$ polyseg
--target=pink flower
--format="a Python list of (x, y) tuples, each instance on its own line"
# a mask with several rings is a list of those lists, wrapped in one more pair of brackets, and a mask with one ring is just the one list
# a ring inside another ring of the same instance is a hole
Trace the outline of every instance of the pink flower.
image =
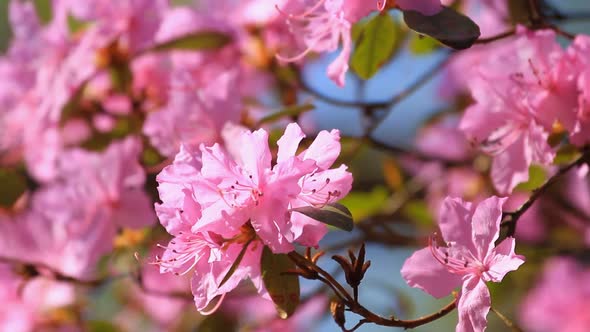
[(30, 209), (12, 218), (0, 218), (0, 246), (4, 256), (27, 262), (44, 264), (66, 275), (83, 279), (90, 279), (94, 277), (96, 264), (102, 256), (112, 251), (114, 238), (120, 228), (127, 227), (135, 229), (153, 225), (156, 219), (151, 206), (152, 202), (143, 189), (145, 175), (137, 160), (140, 147), (137, 140), (129, 139), (121, 142), (113, 143), (104, 153), (92, 153), (80, 150), (72, 150), (63, 156), (59, 180), (45, 186), (35, 192), (32, 197)]
[[(336, 169), (329, 169), (340, 152), (339, 133), (322, 131), (308, 149), (296, 155), (299, 143), (305, 136), (296, 124), (290, 124), (279, 142), (277, 162), (272, 166), (267, 132), (262, 129), (253, 132), (233, 127), (226, 136), (226, 150), (217, 144), (210, 147), (200, 146), (200, 155), (188, 145), (182, 145), (172, 165), (165, 168), (157, 177), (162, 204), (156, 204), (156, 211), (162, 224), (174, 238), (168, 245), (162, 257), (156, 260), (162, 273), (171, 272), (183, 275), (193, 270), (192, 289), (198, 310), (204, 313), (211, 300), (217, 296), (222, 296), (236, 287), (242, 279), (250, 278), (261, 293), (265, 293), (260, 276), (260, 259), (263, 245), (269, 246), (273, 252), (283, 253), (293, 250), (294, 242), (315, 247), (326, 231), (326, 226), (298, 213), (290, 213), (291, 208), (310, 205), (319, 207), (337, 200), (347, 194), (351, 187), (352, 177), (344, 165)], [(243, 257), (231, 277), (223, 284), (223, 280), (242, 251)]]
[(304, 58), (308, 53), (313, 52), (323, 53), (336, 51), (339, 47), (340, 42), (342, 39), (342, 50), (336, 59), (328, 66), (327, 73), (329, 78), (340, 86), (344, 86), (346, 73), (349, 67), (348, 63), (352, 49), (351, 29), (352, 25), (372, 11), (378, 9), (378, 1), (342, 0), (316, 0), (312, 1), (290, 0), (281, 10), (285, 15), (291, 31), (300, 41), (306, 49), (298, 55), (290, 57), (278, 56), (281, 61), (290, 62), (298, 61)]
[(0, 331), (5, 332), (18, 332), (37, 331), (44, 328), (40, 324), (47, 323), (48, 317), (46, 317), (47, 312), (51, 310), (73, 304), (75, 298), (75, 294), (73, 285), (63, 282), (59, 282), (40, 276), (25, 280), (22, 276), (18, 275), (15, 268), (7, 264), (0, 263), (0, 283), (3, 285), (0, 288), (0, 300), (3, 304), (0, 308)]
[(276, 166), (272, 166), (267, 132), (262, 129), (254, 132), (235, 130), (234, 136), (228, 137), (227, 152), (217, 144), (207, 148), (202, 146), (200, 156), (193, 152), (189, 146), (183, 146), (173, 165), (165, 169), (158, 177), (160, 194), (163, 204), (156, 207), (162, 224), (174, 232), (183, 222), (176, 211), (186, 204), (183, 198), (189, 196), (199, 206), (190, 208), (200, 213), (198, 221), (192, 227), (193, 232), (213, 232), (226, 236), (234, 236), (246, 222), (250, 222), (260, 239), (275, 252), (287, 252), (293, 249), (293, 241), (314, 247), (326, 231), (326, 226), (298, 213), (291, 214), (288, 209), (303, 206), (322, 206), (336, 201), (346, 195), (351, 188), (352, 178), (344, 166), (329, 170), (340, 152), (339, 133), (322, 131), (308, 149), (295, 156), (299, 143), (305, 136), (297, 124), (290, 124), (278, 143), (279, 148)]
[(524, 261), (524, 257), (514, 254), (515, 238), (507, 238), (495, 247), (494, 243), (498, 239), (504, 198), (491, 197), (476, 205), (454, 198), (448, 198), (444, 201), (439, 220), (439, 227), (446, 246), (439, 246), (433, 236), (430, 241), (429, 246), (414, 253), (404, 264), (400, 273), (410, 286), (419, 288), (437, 298), (445, 297), (458, 286), (462, 287), (458, 300), (459, 321), (456, 331), (483, 331), (487, 325), (486, 317), (491, 305), (490, 294), (485, 282), (500, 282), (507, 273), (516, 270)]
[(569, 258), (554, 258), (547, 262), (542, 276), (538, 284), (534, 287), (521, 304), (520, 311), (520, 321), (527, 331), (536, 332), (550, 332), (554, 331), (569, 332), (582, 332), (587, 331), (590, 324), (590, 317), (588, 313), (590, 309), (590, 269)]
[(270, 301), (261, 297), (249, 296), (237, 296), (228, 298), (224, 303), (220, 310), (229, 316), (238, 318), (241, 326), (251, 326), (255, 332), (288, 332), (309, 331), (318, 321), (324, 313), (329, 299), (324, 295), (316, 295), (305, 302), (300, 304), (296, 312), (287, 319), (280, 319), (277, 314), (274, 304)]
[(569, 117), (568, 112), (569, 80), (561, 80), (557, 77), (549, 75), (552, 65), (559, 65), (564, 52), (556, 42), (554, 33), (550, 31), (531, 32), (521, 28), (517, 37), (495, 49), (478, 68), (478, 73), (470, 83), (470, 91), (476, 103), (468, 108), (459, 126), (473, 142), (479, 144), (480, 149), (494, 157), (491, 172), (491, 176), (496, 189), (501, 193), (511, 193), (515, 186), (527, 180), (530, 164), (550, 165), (556, 152), (546, 143), (554, 121), (563, 121)]

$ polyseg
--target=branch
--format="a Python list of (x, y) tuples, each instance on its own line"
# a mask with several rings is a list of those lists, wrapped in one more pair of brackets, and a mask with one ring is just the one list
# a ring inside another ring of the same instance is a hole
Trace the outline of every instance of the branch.
[(372, 112), (376, 110), (391, 108), (411, 95), (423, 85), (432, 79), (436, 74), (442, 70), (451, 57), (447, 56), (443, 60), (438, 62), (429, 70), (418, 78), (415, 82), (399, 93), (386, 100), (375, 102), (353, 101), (348, 101), (333, 97), (326, 94), (311, 87), (302, 76), (298, 69), (298, 87), (302, 90), (314, 96), (323, 101), (336, 106), (353, 107), (368, 109)]
[(357, 314), (364, 318), (364, 323), (369, 322), (383, 326), (409, 328), (414, 328), (434, 321), (446, 315), (455, 309), (456, 305), (456, 299), (438, 311), (432, 314), (424, 316), (414, 320), (401, 320), (394, 317), (386, 318), (374, 313), (362, 305), (352, 297), (346, 289), (327, 272), (313, 262), (297, 252), (293, 251), (288, 254), (295, 264), (304, 270), (316, 272), (318, 276), (311, 276), (304, 272), (300, 274), (301, 276), (322, 281), (328, 285), (348, 308), (348, 310)]
[(509, 228), (505, 236), (507, 237), (515, 236), (517, 222), (520, 218), (534, 203), (541, 196), (564, 175), (574, 168), (590, 162), (590, 151), (585, 151), (581, 157), (571, 164), (561, 169), (538, 189), (534, 190), (530, 198), (516, 211), (504, 213), (504, 221), (501, 226)]

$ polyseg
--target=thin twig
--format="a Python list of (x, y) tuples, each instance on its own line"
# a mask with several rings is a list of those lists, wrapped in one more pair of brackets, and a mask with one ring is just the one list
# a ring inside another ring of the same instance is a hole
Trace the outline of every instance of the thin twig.
[(517, 326), (514, 322), (498, 311), (493, 307), (491, 307), (491, 311), (495, 313), (504, 323), (507, 327), (511, 329), (512, 332), (523, 332), (521, 328)]
[(502, 224), (503, 227), (508, 227), (506, 237), (515, 236), (517, 222), (524, 213), (533, 205), (535, 201), (545, 193), (547, 189), (557, 182), (561, 177), (569, 172), (569, 171), (590, 161), (590, 151), (586, 151), (580, 158), (566, 167), (562, 168), (538, 189), (534, 190), (530, 198), (517, 210), (513, 212), (504, 213), (505, 220)]

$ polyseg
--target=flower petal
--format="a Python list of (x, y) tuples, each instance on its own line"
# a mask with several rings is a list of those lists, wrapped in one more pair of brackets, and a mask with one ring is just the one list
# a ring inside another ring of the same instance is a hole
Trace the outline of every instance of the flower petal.
[(487, 320), (486, 318), (491, 306), (491, 300), (489, 291), (484, 281), (475, 276), (471, 276), (464, 282), (458, 304), (459, 321), (456, 328), (456, 332), (477, 332), (484, 331), (487, 325)]
[(305, 135), (297, 123), (290, 123), (287, 127), (282, 137), (278, 140), (277, 144), (278, 146), (277, 163), (281, 163), (291, 157), (295, 156), (300, 142), (305, 136)]
[(501, 242), (498, 246), (494, 248), (490, 258), (486, 261), (489, 267), (489, 271), (483, 275), (490, 278), (488, 281), (500, 282), (507, 273), (515, 270), (526, 261), (522, 255), (516, 255), (514, 251), (515, 247), (515, 239), (511, 237)]
[(450, 294), (452, 290), (459, 286), (462, 281), (460, 276), (451, 273), (439, 262), (433, 256), (429, 248), (425, 248), (415, 252), (413, 255), (406, 260), (401, 270), (401, 276), (405, 279), (409, 286), (419, 288), (431, 295), (437, 298), (441, 298)]
[(507, 198), (501, 198), (494, 196), (479, 203), (475, 209), (472, 219), (472, 229), (473, 243), (479, 258), (483, 260), (489, 252), (494, 248), (494, 242), (498, 239), (499, 233), (499, 228), (502, 217), (502, 207)]
[(333, 130), (329, 132), (324, 130), (319, 133), (307, 150), (304, 152), (303, 159), (313, 159), (321, 169), (326, 169), (330, 168), (339, 155), (341, 150), (340, 139), (340, 134), (339, 130)]
[(460, 198), (447, 197), (443, 202), (440, 210), (439, 219), (439, 227), (443, 237), (446, 242), (455, 242), (473, 250), (472, 231), (471, 219), (472, 215), (472, 203), (464, 201)]

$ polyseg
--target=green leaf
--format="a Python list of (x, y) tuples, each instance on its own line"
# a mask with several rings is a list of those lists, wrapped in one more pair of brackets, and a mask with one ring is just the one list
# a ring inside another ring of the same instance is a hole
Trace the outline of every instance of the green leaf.
[(107, 321), (104, 321), (92, 320), (85, 323), (85, 325), (86, 325), (84, 330), (90, 332), (117, 332), (121, 331), (118, 327), (111, 322)]
[(0, 169), (0, 207), (4, 207), (8, 208), (12, 207), (17, 200), (22, 196), (27, 189), (27, 185), (25, 177), (21, 174), (15, 170), (9, 169)]
[(192, 51), (203, 50), (213, 50), (221, 48), (231, 42), (232, 38), (226, 34), (214, 31), (203, 31), (186, 35), (155, 46), (150, 51), (159, 51), (182, 50)]
[(418, 225), (426, 227), (431, 227), (435, 223), (432, 215), (428, 206), (425, 201), (419, 200), (412, 200), (405, 204), (402, 211), (405, 216), (418, 224)]
[(344, 205), (337, 203), (331, 203), (319, 208), (308, 206), (300, 207), (291, 209), (292, 212), (298, 212), (318, 221), (341, 229), (349, 232), (353, 230), (353, 218), (351, 212)]
[(37, 15), (39, 18), (40, 22), (44, 25), (48, 23), (52, 20), (52, 7), (51, 0), (34, 0), (33, 2)]
[(544, 184), (547, 179), (547, 172), (540, 166), (534, 165), (529, 166), (529, 181), (521, 183), (514, 189), (521, 191), (531, 191), (536, 189), (540, 187)]
[(273, 113), (263, 118), (258, 121), (257, 126), (267, 123), (271, 123), (276, 121), (284, 117), (294, 117), (315, 109), (315, 106), (311, 104), (305, 104), (301, 105), (288, 106), (282, 110), (278, 112)]
[(448, 7), (444, 7), (439, 13), (432, 16), (427, 16), (415, 11), (404, 11), (404, 19), (409, 28), (419, 33), (429, 36), (454, 49), (465, 49), (471, 47), (475, 41), (480, 37), (480, 29), (471, 19), (463, 15)]
[(400, 34), (399, 29), (396, 23), (390, 15), (386, 13), (382, 13), (371, 18), (364, 26), (351, 59), (351, 66), (358, 76), (365, 80), (370, 78), (375, 75), (381, 66), (390, 58), (394, 51), (396, 44), (399, 40)]
[(348, 207), (355, 221), (359, 221), (376, 214), (380, 212), (386, 203), (389, 196), (388, 190), (383, 186), (377, 186), (370, 192), (352, 192), (342, 199), (340, 202)]
[(254, 238), (253, 238), (244, 244), (236, 259), (220, 283), (218, 287), (219, 288), (223, 286), (231, 277), (235, 272), (239, 265), (243, 259), (247, 250), (247, 249)]
[(280, 318), (285, 319), (294, 313), (300, 301), (300, 289), (298, 276), (294, 275), (285, 274), (286, 272), (296, 270), (295, 264), (290, 260), (286, 254), (273, 254), (269, 248), (265, 246), (263, 250), (261, 262), (262, 279), (267, 290), (271, 298), (274, 303)]
[(78, 32), (83, 30), (90, 25), (90, 23), (79, 20), (75, 17), (69, 14), (68, 14), (67, 18), (67, 22), (69, 30), (71, 34), (75, 34)]
[(414, 34), (410, 42), (409, 47), (410, 51), (417, 55), (426, 55), (431, 53), (435, 51), (439, 48), (440, 43), (433, 38), (427, 36)]
[(553, 162), (556, 165), (565, 165), (575, 161), (575, 160), (579, 158), (581, 154), (579, 150), (575, 145), (568, 144), (561, 147), (557, 152)]

